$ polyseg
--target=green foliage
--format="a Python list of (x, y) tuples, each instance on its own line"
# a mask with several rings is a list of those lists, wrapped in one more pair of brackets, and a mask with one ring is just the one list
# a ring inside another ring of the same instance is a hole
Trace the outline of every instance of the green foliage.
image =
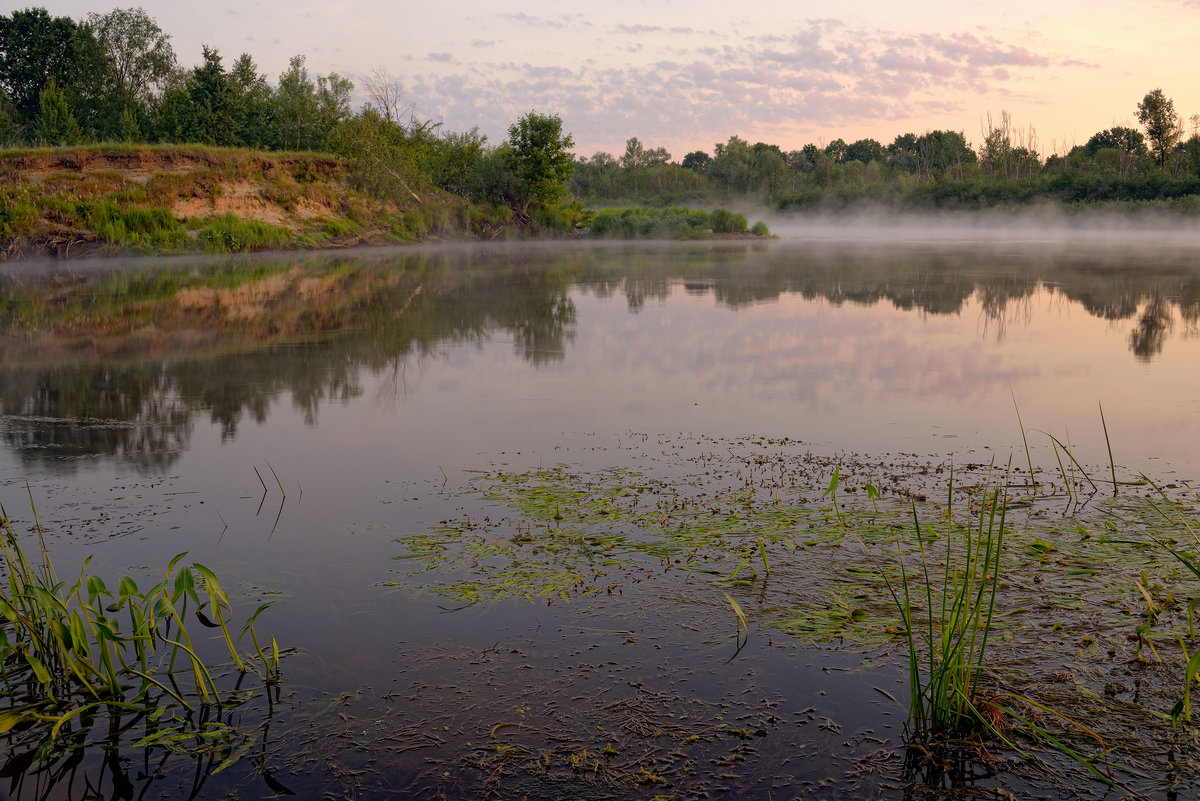
[(161, 207), (120, 209), (112, 200), (102, 200), (95, 202), (81, 202), (76, 205), (76, 212), (86, 226), (104, 241), (126, 248), (167, 250), (187, 248), (192, 242), (183, 227), (166, 208)]
[(230, 78), (224, 71), (219, 53), (205, 45), (203, 51), (203, 64), (192, 70), (187, 82), (187, 90), (191, 108), (190, 122), (188, 138), (195, 142), (228, 146), (238, 143), (235, 90)]
[(710, 223), (712, 231), (717, 234), (745, 233), (747, 229), (747, 221), (744, 215), (723, 209), (717, 209), (710, 214)]
[(760, 220), (759, 219), (750, 229), (750, 233), (759, 236), (769, 236), (770, 232), (766, 223)]
[[(921, 523), (913, 506), (913, 523), (920, 559), (920, 574), (909, 577), (902, 552), (898, 552), (899, 582), (894, 582), (881, 564), (880, 571), (904, 624), (901, 634), (907, 645), (910, 706), (907, 724), (915, 741), (941, 740), (992, 728), (982, 709), (980, 679), (987, 669), (986, 656), (1000, 577), (1007, 507), (1006, 488), (983, 493), (985, 500), (975, 524), (956, 524), (952, 515), (954, 492), (952, 480), (946, 512), (945, 552), (941, 577), (931, 570), (932, 550), (938, 536)], [(836, 494), (839, 473), (834, 472), (828, 494)]]
[(1137, 117), (1145, 128), (1151, 151), (1160, 168), (1165, 165), (1167, 157), (1180, 137), (1181, 127), (1180, 121), (1175, 111), (1173, 101), (1165, 96), (1161, 89), (1154, 89), (1146, 95), (1137, 107)]
[(232, 214), (227, 214), (213, 220), (200, 230), (198, 239), (200, 246), (208, 253), (224, 253), (254, 251), (270, 247), (281, 247), (290, 244), (292, 240), (291, 234), (287, 229), (254, 220), (241, 219)]
[[(209, 665), (201, 657), (186, 625), (190, 604), (200, 617), (216, 618), (232, 660), (242, 674), (251, 666), (237, 651), (225, 617), (232, 607), (214, 572), (200, 564), (182, 565), (183, 553), (172, 559), (160, 581), (143, 591), (132, 577), (122, 577), (113, 589), (101, 577), (87, 574), (88, 557), (73, 583), (58, 576), (47, 549), (40, 524), (36, 525), (37, 553), (26, 551), (6, 513), (0, 508), (0, 550), (8, 580), (0, 585), (0, 656), (4, 679), (0, 691), (0, 723), (6, 731), (18, 726), (29, 727), (50, 745), (74, 718), (100, 710), (117, 717), (124, 712), (162, 713), (174, 706), (192, 713), (200, 707), (220, 707), (233, 700), (236, 690), (222, 692)], [(272, 639), (272, 656), (256, 646), (265, 680), (278, 682), (278, 650)], [(258, 616), (269, 604), (264, 604), (252, 615), (243, 632), (251, 631)]]
[(34, 128), (37, 137), (40, 141), (53, 146), (64, 146), (77, 144), (82, 138), (82, 133), (68, 106), (64, 95), (52, 78), (41, 91), (39, 99), (40, 110)]
[(80, 71), (83, 42), (90, 35), (68, 17), (51, 17), (44, 8), (29, 8), (22, 11), (15, 10), (8, 16), (0, 15), (0, 88), (13, 104), (18, 124), (32, 125), (40, 112), (40, 99), (47, 84), (53, 82), (60, 87), (72, 86)]
[(566, 193), (566, 185), (575, 166), (569, 150), (575, 143), (569, 134), (563, 135), (561, 118), (556, 115), (541, 115), (532, 110), (508, 128), (509, 137), (511, 170), (517, 181), (517, 197), (514, 207), (520, 216), (527, 218), (531, 206), (545, 207), (558, 202)]
[(403, 129), (387, 120), (370, 108), (339, 126), (334, 132), (331, 141), (333, 151), (350, 161), (352, 185), (375, 196), (403, 203), (418, 199), (416, 192), (425, 188), (428, 178), (422, 169), (422, 156), (425, 150), (420, 138), (407, 135)]
[(595, 237), (617, 239), (694, 239), (706, 237), (710, 228), (709, 215), (706, 211), (677, 207), (656, 210), (637, 207), (618, 209), (605, 209), (596, 213), (589, 226), (589, 233)]

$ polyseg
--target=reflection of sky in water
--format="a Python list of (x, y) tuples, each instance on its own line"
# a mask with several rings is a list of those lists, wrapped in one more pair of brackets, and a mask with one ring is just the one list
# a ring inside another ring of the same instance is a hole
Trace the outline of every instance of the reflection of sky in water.
[[(992, 445), (1003, 457), (1021, 441), (1012, 399), (1015, 394), (1028, 429), (1045, 429), (1072, 443), (1091, 464), (1107, 461), (1097, 404), (1102, 401), (1118, 458), (1134, 468), (1153, 456), (1184, 466), (1192, 459), (1200, 378), (1189, 366), (1197, 363), (1198, 340), (1174, 338), (1152, 363), (1141, 362), (1128, 351), (1129, 322), (1111, 323), (1094, 317), (1050, 290), (1038, 290), (999, 335), (995, 321), (986, 322), (974, 297), (957, 315), (928, 315), (898, 310), (886, 302), (869, 307), (804, 300), (793, 295), (733, 310), (675, 288), (667, 300), (652, 300), (630, 315), (623, 297), (602, 300), (583, 290), (571, 293), (578, 310), (578, 332), (563, 361), (532, 370), (502, 338), (477, 347), (458, 348), (408, 368), (401, 401), (378, 424), (407, 429), (409, 420), (420, 420), (421, 433), (410, 445), (427, 456), (469, 467), (471, 460), (489, 452), (552, 449), (556, 438), (580, 432), (616, 437), (630, 430), (654, 433), (689, 431), (731, 436), (758, 434), (799, 438), (819, 448), (876, 453), (901, 450), (939, 456)], [(363, 394), (379, 398), (392, 390), (382, 385)], [(1045, 435), (1030, 434), (1036, 449), (1049, 444)]]

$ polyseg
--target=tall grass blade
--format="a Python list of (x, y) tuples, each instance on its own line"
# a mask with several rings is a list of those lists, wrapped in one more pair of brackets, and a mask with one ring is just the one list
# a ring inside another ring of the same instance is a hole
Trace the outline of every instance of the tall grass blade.
[(1098, 403), (1108, 454), (1110, 462), (1110, 468), (1112, 480), (1114, 498), (1118, 493), (1118, 484), (1115, 472), (1115, 462), (1112, 451), (1111, 442), (1103, 411), (1102, 403)]
[(1033, 487), (1032, 491), (1036, 496), (1037, 488), (1037, 483), (1032, 462), (1031, 455), (1025, 430), (1015, 395), (1010, 385), (1010, 393), (1013, 399), (1014, 407), (1017, 416), (1026, 455), (1030, 478)]

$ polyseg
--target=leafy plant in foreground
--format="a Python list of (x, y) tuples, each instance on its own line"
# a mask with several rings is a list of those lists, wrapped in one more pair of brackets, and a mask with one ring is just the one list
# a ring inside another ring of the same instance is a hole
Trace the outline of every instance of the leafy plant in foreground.
[[(99, 576), (87, 575), (88, 557), (73, 584), (59, 578), (48, 554), (40, 524), (34, 511), (38, 551), (33, 560), (20, 541), (6, 512), (0, 507), (0, 543), (7, 580), (0, 584), (0, 735), (17, 727), (41, 731), (48, 727), (46, 746), (52, 746), (63, 727), (75, 719), (86, 720), (105, 710), (115, 717), (127, 712), (150, 713), (156, 718), (174, 704), (191, 713), (199, 707), (221, 707), (242, 701), (229, 692), (223, 697), (209, 665), (202, 659), (184, 621), (191, 603), (203, 625), (219, 628), (233, 663), (242, 674), (251, 668), (237, 651), (227, 618), (231, 605), (215, 574), (203, 564), (182, 565), (183, 553), (171, 560), (161, 581), (143, 591), (130, 576), (121, 578), (114, 593)], [(267, 683), (279, 682), (279, 648), (272, 637), (270, 656), (259, 646), (253, 623), (271, 603), (264, 603), (251, 616), (240, 634), (250, 633)], [(190, 673), (190, 691), (180, 686)]]

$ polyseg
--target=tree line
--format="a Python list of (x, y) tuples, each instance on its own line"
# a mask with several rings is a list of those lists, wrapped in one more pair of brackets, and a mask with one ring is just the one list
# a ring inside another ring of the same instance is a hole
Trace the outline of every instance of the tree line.
[(870, 200), (926, 203), (934, 205), (985, 205), (998, 202), (1027, 200), (1046, 195), (1071, 201), (1156, 199), (1200, 195), (1200, 115), (1192, 115), (1190, 137), (1171, 99), (1155, 88), (1136, 105), (1136, 115), (1144, 130), (1119, 125), (1093, 134), (1084, 144), (1053, 148), (1060, 151), (1044, 158), (1035, 128), (1017, 128), (1006, 111), (996, 120), (989, 115), (981, 126), (982, 144), (973, 149), (962, 132), (938, 130), (898, 135), (888, 146), (868, 137), (848, 143), (840, 138), (822, 146), (809, 143), (798, 150), (785, 151), (777, 145), (734, 137), (714, 145), (712, 152), (692, 151), (676, 162), (664, 147), (649, 147), (633, 136), (619, 158), (605, 151), (577, 160), (570, 190), (585, 201), (598, 204), (635, 201), (654, 204), (673, 204), (715, 196), (752, 195), (782, 207)]

